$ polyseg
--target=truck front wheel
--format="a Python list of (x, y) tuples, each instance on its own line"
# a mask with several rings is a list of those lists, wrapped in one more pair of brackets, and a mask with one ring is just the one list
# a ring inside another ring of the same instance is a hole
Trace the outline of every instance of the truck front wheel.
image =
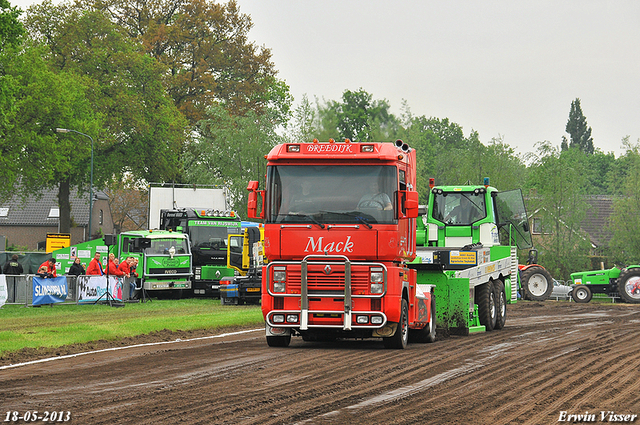
[(475, 288), (476, 300), (478, 307), (479, 323), (485, 326), (486, 331), (491, 331), (495, 328), (497, 320), (497, 311), (495, 294), (492, 282), (488, 282)]
[(273, 347), (288, 347), (290, 343), (291, 339), (291, 335), (287, 335), (285, 336), (268, 336), (266, 337), (268, 346)]
[(423, 343), (433, 343), (436, 339), (436, 306), (435, 295), (431, 294), (431, 304), (430, 323), (422, 329), (414, 329), (410, 330), (410, 339), (412, 342)]
[(634, 268), (632, 269), (627, 269), (623, 270), (617, 280), (618, 292), (621, 298), (628, 303), (640, 303), (640, 268)]
[(402, 349), (406, 348), (408, 341), (409, 332), (408, 323), (408, 304), (406, 300), (402, 298), (400, 320), (396, 329), (395, 333), (392, 337), (384, 338), (383, 337), (383, 341), (385, 348), (389, 348)]

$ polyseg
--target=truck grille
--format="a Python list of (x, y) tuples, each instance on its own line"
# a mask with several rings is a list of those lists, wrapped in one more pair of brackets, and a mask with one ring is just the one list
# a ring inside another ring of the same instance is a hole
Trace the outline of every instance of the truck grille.
[[(332, 269), (330, 274), (326, 274), (323, 266), (314, 265), (309, 267), (307, 275), (307, 283), (309, 294), (330, 293), (334, 292), (343, 293), (345, 285), (345, 279), (344, 266), (331, 265)], [(352, 267), (351, 272), (351, 282), (352, 294), (363, 294), (368, 291), (369, 281), (369, 267)], [(289, 267), (287, 274), (287, 286), (291, 292), (300, 291), (301, 287), (301, 269)]]

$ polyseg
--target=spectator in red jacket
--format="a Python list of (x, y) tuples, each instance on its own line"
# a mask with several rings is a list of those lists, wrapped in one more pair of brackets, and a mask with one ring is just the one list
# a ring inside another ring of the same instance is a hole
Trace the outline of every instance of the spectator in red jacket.
[(55, 258), (49, 258), (49, 259), (41, 264), (38, 268), (39, 272), (43, 267), (47, 267), (47, 273), (51, 275), (51, 277), (57, 277), (55, 262)]
[(116, 262), (115, 255), (112, 253), (109, 254), (108, 269), (108, 275), (121, 277), (125, 275), (124, 274), (120, 269), (119, 271), (118, 265)]
[(130, 277), (130, 273), (131, 273), (130, 269), (131, 261), (131, 257), (126, 257), (119, 265), (118, 267), (121, 272), (123, 272), (125, 277)]
[(104, 275), (104, 272), (100, 259), (101, 254), (97, 251), (94, 256), (94, 259), (91, 260), (88, 267), (87, 266), (86, 275)]

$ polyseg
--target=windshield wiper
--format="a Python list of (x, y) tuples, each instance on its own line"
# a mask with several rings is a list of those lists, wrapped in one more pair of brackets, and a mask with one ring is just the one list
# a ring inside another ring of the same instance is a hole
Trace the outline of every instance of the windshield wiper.
[(288, 214), (284, 214), (284, 216), (290, 217), (294, 217), (307, 218), (314, 222), (316, 224), (321, 228), (324, 229), (325, 225), (317, 220), (316, 218), (311, 215), (310, 215), (290, 213)]
[(342, 215), (350, 217), (352, 217), (356, 220), (365, 225), (367, 228), (372, 229), (373, 226), (369, 223), (368, 223), (367, 219), (361, 216), (355, 214), (359, 214), (359, 212), (355, 211), (351, 212), (347, 212), (327, 211), (320, 211), (321, 213), (326, 214), (331, 214)]

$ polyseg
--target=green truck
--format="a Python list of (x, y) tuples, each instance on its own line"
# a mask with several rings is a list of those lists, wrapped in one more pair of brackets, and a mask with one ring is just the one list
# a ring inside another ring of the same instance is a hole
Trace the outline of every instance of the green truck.
[(116, 236), (107, 234), (104, 239), (98, 239), (54, 251), (51, 253), (59, 265), (58, 269), (60, 273), (67, 273), (75, 257), (79, 257), (86, 267), (97, 251), (102, 254), (101, 260), (106, 267), (107, 253), (113, 253), (122, 261), (127, 257), (133, 257), (138, 259), (139, 263), (136, 270), (139, 276), (141, 287), (145, 289), (149, 295), (156, 294), (170, 294), (176, 297), (181, 296), (183, 291), (191, 289), (192, 259), (188, 235), (178, 232), (151, 230), (147, 231), (131, 231), (122, 233)]
[(231, 210), (217, 210), (209, 208), (180, 208), (178, 209), (160, 209), (160, 229), (183, 233), (189, 235), (193, 260), (192, 292), (194, 296), (201, 296), (218, 297), (220, 293), (220, 282), (222, 278), (234, 276), (234, 270), (227, 267), (228, 245), (228, 234), (239, 234), (241, 230), (241, 219)]
[(438, 329), (453, 334), (466, 334), (503, 328), (506, 322), (507, 304), (517, 302), (519, 281), (517, 250), (532, 247), (524, 201), (520, 190), (500, 192), (485, 179), (485, 185), (438, 186), (430, 179), (431, 189), (425, 215), (417, 219), (416, 248), (416, 259), (409, 266), (417, 272), (417, 283), (423, 291), (430, 291), (435, 294)]
[(576, 303), (588, 303), (592, 298), (594, 294), (604, 294), (613, 298), (619, 298), (628, 303), (640, 304), (640, 265), (633, 265), (626, 267), (614, 267), (610, 269), (571, 273), (572, 282), (571, 297)]

